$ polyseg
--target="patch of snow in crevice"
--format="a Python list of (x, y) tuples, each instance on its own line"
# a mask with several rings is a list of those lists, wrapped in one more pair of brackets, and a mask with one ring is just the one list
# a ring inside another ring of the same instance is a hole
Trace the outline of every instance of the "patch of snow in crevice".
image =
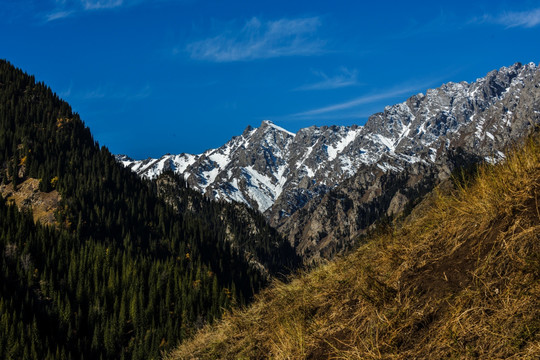
[(284, 132), (294, 137), (296, 134), (285, 129), (279, 126), (274, 124), (274, 123), (269, 120), (265, 120), (262, 122), (272, 127), (277, 130)]
[(385, 172), (387, 172), (390, 170), (397, 172), (401, 170), (401, 169), (398, 168), (387, 163), (388, 162), (384, 162), (382, 163), (377, 163), (376, 166), (380, 169)]
[(309, 178), (313, 178), (315, 174), (313, 170), (307, 166), (305, 165), (304, 164), (304, 168), (307, 174), (307, 175)]
[(249, 185), (247, 191), (251, 198), (257, 202), (260, 211), (263, 212), (267, 210), (271, 206), (272, 206), (275, 199), (276, 184), (273, 184), (271, 180), (266, 175), (261, 174), (252, 167), (249, 166), (244, 168), (245, 173), (249, 179)]
[(485, 122), (485, 120), (482, 116), (477, 122), (475, 136), (481, 140), (485, 139), (484, 138), (483, 131), (483, 126)]
[(433, 161), (433, 164), (436, 160), (437, 150), (434, 148), (429, 148), (429, 156), (432, 163)]
[(159, 161), (162, 159), (154, 159), (147, 164), (141, 166), (137, 171), (142, 172), (152, 171), (153, 173), (155, 168), (159, 167)]
[(234, 189), (232, 192), (228, 192), (226, 197), (225, 195), (226, 200), (228, 198), (234, 201), (235, 201), (247, 204), (249, 203), (245, 198), (239, 189), (238, 181), (239, 180), (235, 178), (229, 183), (233, 188)]
[(306, 161), (313, 150), (314, 145), (309, 147), (308, 147), (302, 159), (297, 162), (295, 166), (298, 170), (304, 163)]
[(198, 159), (198, 156), (193, 155), (189, 154), (179, 154), (181, 155), (176, 155), (172, 160), (174, 165), (176, 169), (175, 170), (176, 173), (182, 173)]
[(283, 188), (286, 182), (287, 182), (287, 178), (284, 174), (288, 167), (286, 165), (282, 165), (278, 167), (276, 176), (277, 180), (277, 185), (276, 183), (274, 194), (275, 192), (275, 198), (279, 197), (283, 191)]
[(343, 172), (346, 177), (349, 177), (354, 175), (357, 169), (349, 157), (342, 157), (341, 156), (340, 161), (342, 165), (341, 167)]
[(200, 184), (202, 190), (204, 191), (209, 185), (213, 184), (220, 171), (219, 167), (216, 167), (212, 169), (213, 170), (203, 172), (203, 177), (206, 181), (206, 183), (204, 184)]
[(393, 143), (392, 139), (386, 137), (380, 134), (375, 134), (375, 135), (371, 137), (377, 140), (377, 141), (387, 147), (390, 152), (394, 152), (395, 148), (394, 141)]
[(330, 161), (334, 160), (346, 147), (356, 139), (360, 132), (361, 128), (355, 130), (349, 129), (349, 130), (346, 136), (341, 139), (340, 141), (335, 144), (335, 146), (329, 146), (327, 147), (328, 159)]
[(411, 129), (412, 123), (413, 122), (415, 117), (413, 115), (412, 118), (408, 125), (403, 125), (402, 123), (402, 129), (400, 134), (399, 134), (397, 139), (394, 144), (394, 148), (398, 145), (399, 145), (402, 140), (409, 137), (408, 136), (409, 134)]
[(427, 163), (427, 162), (419, 157), (410, 155), (403, 154), (399, 154), (399, 158), (405, 161), (406, 162), (413, 164), (414, 163), (422, 162)]
[(207, 157), (212, 161), (216, 163), (219, 169), (225, 169), (228, 164), (229, 164), (230, 160), (229, 156), (228, 155), (228, 150), (226, 154), (222, 154), (218, 152), (211, 154), (211, 155)]

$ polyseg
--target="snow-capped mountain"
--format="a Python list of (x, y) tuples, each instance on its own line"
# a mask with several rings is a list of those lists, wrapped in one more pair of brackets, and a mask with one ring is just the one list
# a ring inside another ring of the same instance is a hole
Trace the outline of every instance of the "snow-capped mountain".
[(343, 157), (338, 157), (343, 151), (360, 133), (361, 127), (312, 127), (301, 129), (296, 135), (265, 119), (259, 128), (247, 127), (241, 135), (234, 137), (220, 148), (209, 150), (199, 155), (182, 154), (178, 155), (166, 155), (158, 159), (149, 159), (141, 161), (135, 161), (122, 155), (116, 157), (120, 162), (142, 176), (153, 178), (168, 168), (183, 174), (188, 184), (215, 199), (233, 200), (246, 203), (262, 212), (267, 211), (282, 193), (302, 189), (306, 199), (323, 192), (345, 178), (354, 174), (358, 162), (347, 154)]
[[(504, 156), (502, 151), (523, 139), (540, 121), (540, 69), (533, 64), (525, 65), (516, 64), (511, 67), (491, 72), (484, 78), (473, 83), (448, 84), (434, 90), (428, 90), (426, 95), (413, 96), (404, 103), (389, 107), (382, 113), (373, 115), (363, 128), (365, 148), (377, 148), (382, 140), (388, 146), (376, 162), (362, 164), (355, 174), (323, 195), (314, 198), (289, 217), (277, 223), (278, 229), (294, 246), (305, 262), (309, 263), (331, 258), (353, 245), (360, 235), (383, 217), (399, 214), (406, 209), (410, 209), (437, 185), (451, 176), (452, 172), (459, 168), (465, 169), (482, 160), (495, 161)], [(366, 138), (372, 138), (370, 145)]]
[(257, 128), (247, 127), (241, 135), (234, 137), (220, 148), (208, 150), (202, 154), (165, 155), (161, 158), (138, 161), (119, 155), (118, 160), (142, 176), (152, 178), (167, 168), (181, 174), (191, 186), (212, 198), (243, 202), (265, 214), (273, 225), (279, 225), (317, 195), (321, 195), (353, 175), (362, 167), (372, 165), (384, 172), (402, 170), (410, 164), (435, 164), (448, 149), (460, 148), (492, 161), (503, 156), (501, 151), (508, 142), (523, 135), (529, 126), (540, 121), (540, 69), (533, 63), (525, 65), (518, 63), (493, 71), (474, 82), (449, 83), (413, 96), (403, 103), (386, 107), (383, 112), (372, 115), (364, 126), (305, 127), (294, 134), (266, 120)]

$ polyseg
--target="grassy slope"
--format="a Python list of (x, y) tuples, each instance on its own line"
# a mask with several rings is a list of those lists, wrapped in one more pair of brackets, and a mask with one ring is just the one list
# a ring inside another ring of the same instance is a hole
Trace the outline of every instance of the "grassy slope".
[(430, 205), (401, 227), (376, 236), (351, 255), (298, 277), (288, 284), (277, 283), (261, 294), (251, 307), (230, 313), (220, 324), (205, 329), (194, 339), (167, 356), (168, 359), (257, 359), (261, 358), (290, 359), (399, 359), (426, 358), (539, 359), (540, 352), (540, 137), (536, 136), (522, 149), (509, 154), (507, 161), (499, 166), (482, 168), (476, 182), (449, 195), (436, 194)]

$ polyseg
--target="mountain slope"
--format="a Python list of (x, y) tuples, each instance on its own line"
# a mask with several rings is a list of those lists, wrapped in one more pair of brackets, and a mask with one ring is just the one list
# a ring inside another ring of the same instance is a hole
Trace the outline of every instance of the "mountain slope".
[(271, 227), (267, 223), (262, 214), (244, 204), (235, 202), (230, 203), (224, 202), (208, 201), (202, 194), (188, 187), (183, 178), (171, 171), (164, 171), (156, 179), (157, 194), (176, 210), (182, 217), (199, 217), (201, 213), (206, 213), (208, 218), (216, 223), (210, 227), (224, 232), (224, 241), (228, 242), (233, 250), (245, 259), (250, 266), (259, 272), (259, 276), (265, 280), (269, 280), (273, 277), (281, 278), (301, 265), (301, 260), (296, 254), (294, 248)]
[(381, 359), (504, 358), (535, 359), (540, 356), (540, 214), (538, 198), (540, 191), (540, 137), (537, 133), (521, 150), (509, 154), (504, 162), (495, 166), (483, 165), (471, 186), (458, 188), (447, 194), (435, 191), (401, 226), (380, 231), (369, 239), (352, 254), (320, 267), (285, 284), (278, 283), (261, 294), (253, 305), (246, 309), (233, 311), (220, 324), (206, 329), (171, 353), (167, 359), (235, 359), (239, 358), (278, 359)]
[[(246, 303), (268, 280), (268, 274), (287, 273), (295, 260), (294, 251), (262, 219), (248, 218), (241, 211), (208, 200), (200, 201), (197, 214), (185, 209), (175, 209), (159, 198), (157, 184), (140, 180), (137, 175), (121, 166), (105, 147), (99, 147), (77, 114), (47, 87), (5, 61), (0, 61), (0, 180), (9, 198), (0, 202), (0, 358), (12, 359), (31, 358), (56, 359), (64, 358), (141, 359), (159, 358), (160, 353), (208, 322), (220, 316), (223, 310), (236, 303)], [(49, 194), (57, 200), (51, 207), (53, 227), (34, 223), (30, 212), (41, 209), (38, 205)], [(253, 253), (260, 254), (255, 263), (237, 250), (235, 241), (249, 244)], [(263, 258), (269, 248), (283, 249), (280, 259), (270, 256)], [(181, 187), (175, 192), (176, 197), (188, 196), (191, 190)], [(30, 195), (18, 202), (30, 183)], [(11, 200), (22, 208), (20, 213)], [(248, 223), (253, 231), (245, 231)], [(247, 218), (243, 223), (236, 219)]]
[(445, 151), (434, 164), (422, 162), (404, 163), (397, 169), (383, 169), (377, 164), (362, 166), (356, 174), (322, 196), (313, 199), (287, 219), (278, 229), (294, 246), (297, 252), (307, 264), (319, 262), (324, 259), (332, 259), (335, 255), (342, 254), (355, 245), (360, 235), (364, 234), (377, 223), (393, 218), (413, 207), (440, 182), (467, 169), (472, 169), (484, 159), (475, 154), (465, 153), (461, 147), (456, 150)]
[(322, 197), (315, 198), (279, 225), (280, 232), (286, 235), (306, 262), (318, 261), (322, 258), (328, 259), (353, 245), (358, 235), (365, 233), (373, 223), (383, 217), (395, 215), (419, 201), (421, 197), (441, 181), (449, 178), (453, 172), (482, 161), (494, 162), (504, 158), (502, 151), (508, 146), (520, 141), (535, 125), (540, 123), (540, 69), (533, 64), (525, 65), (517, 65), (488, 73), (487, 77), (472, 84), (448, 84), (438, 89), (428, 91), (426, 95), (412, 97), (405, 103), (386, 108), (384, 112), (371, 116), (364, 129), (374, 136), (385, 139), (391, 151), (382, 155), (376, 163), (361, 166), (355, 175), (343, 182)]
[(182, 175), (191, 186), (212, 198), (240, 201), (264, 213), (274, 226), (280, 226), (294, 213), (312, 199), (325, 193), (366, 166), (375, 164), (383, 171), (395, 170), (400, 171), (409, 165), (418, 163), (435, 164), (448, 150), (460, 147), (467, 152), (491, 160), (499, 159), (505, 145), (527, 133), (526, 129), (540, 118), (539, 94), (540, 70), (534, 63), (524, 65), (518, 63), (494, 71), (472, 83), (450, 83), (411, 97), (406, 102), (385, 108), (384, 112), (372, 115), (364, 127), (312, 127), (301, 129), (296, 135), (265, 120), (257, 130), (249, 127), (239, 136), (217, 149), (209, 150), (199, 155), (166, 155), (158, 159), (135, 161), (125, 156), (116, 157), (126, 166), (143, 176), (152, 178), (165, 169), (171, 169)]

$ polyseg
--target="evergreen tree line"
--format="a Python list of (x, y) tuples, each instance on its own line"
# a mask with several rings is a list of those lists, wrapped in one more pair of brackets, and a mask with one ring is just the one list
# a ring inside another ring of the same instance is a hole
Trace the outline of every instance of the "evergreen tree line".
[[(208, 221), (213, 222), (212, 229), (213, 234), (219, 233), (218, 237), (226, 239), (232, 247), (246, 258), (259, 263), (273, 276), (285, 281), (292, 270), (301, 266), (302, 260), (288, 241), (280, 236), (276, 229), (269, 226), (261, 213), (241, 203), (210, 200), (199, 192), (188, 187), (187, 183), (182, 176), (175, 173), (171, 170), (165, 170), (155, 181), (157, 185), (159, 197), (163, 198), (185, 217), (198, 217), (200, 213), (207, 213), (205, 217)], [(225, 224), (222, 219), (226, 219)], [(263, 278), (266, 273), (262, 273)], [(210, 261), (215, 258), (211, 257)]]
[[(62, 197), (56, 216), (56, 227), (34, 224), (30, 214), (20, 212), (0, 200), (0, 358), (11, 359), (32, 358), (55, 359), (141, 359), (158, 358), (160, 354), (191, 334), (204, 323), (212, 321), (233, 304), (245, 304), (267, 282), (267, 278), (251, 265), (245, 251), (255, 254), (273, 273), (284, 273), (298, 265), (298, 259), (288, 244), (259, 217), (252, 213), (257, 231), (246, 230), (245, 222), (232, 205), (214, 203), (199, 197), (197, 211), (176, 210), (158, 197), (155, 183), (142, 181), (135, 174), (119, 165), (107, 149), (99, 146), (76, 113), (45, 85), (4, 61), (0, 61), (0, 182), (17, 184), (28, 178), (40, 179), (40, 191), (58, 190)], [(184, 187), (176, 196), (181, 200), (184, 192), (194, 195)]]

